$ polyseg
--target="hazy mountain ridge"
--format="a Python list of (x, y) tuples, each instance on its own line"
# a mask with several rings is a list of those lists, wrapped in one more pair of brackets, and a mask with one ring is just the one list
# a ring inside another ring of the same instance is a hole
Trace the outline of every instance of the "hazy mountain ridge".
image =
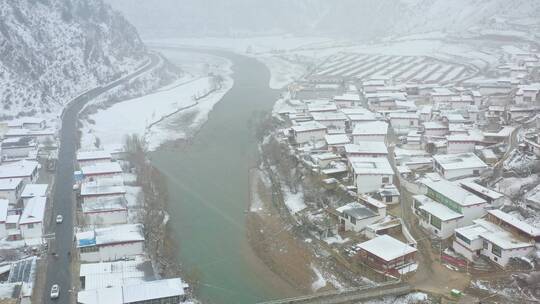
[(537, 16), (540, 11), (540, 1), (518, 0), (514, 1), (500, 0), (376, 0), (276, 0), (272, 1), (256, 0), (230, 0), (226, 1), (196, 0), (177, 1), (173, 0), (162, 0), (158, 3), (141, 0), (106, 0), (122, 12), (142, 32), (148, 34), (173, 32), (177, 34), (192, 36), (201, 35), (230, 35), (285, 32), (303, 34), (318, 34), (366, 39), (371, 39), (392, 34), (412, 34), (436, 31), (458, 32), (467, 30), (472, 27), (489, 25), (491, 19), (496, 16), (510, 16), (517, 19)]
[(140, 65), (146, 60), (144, 45), (141, 41), (135, 28), (126, 21), (122, 16), (100, 0), (26, 0), (22, 1), (0, 0), (0, 100), (1, 106), (0, 117), (22, 115), (34, 111), (45, 113), (59, 113), (64, 104), (77, 94), (85, 90), (107, 82)]

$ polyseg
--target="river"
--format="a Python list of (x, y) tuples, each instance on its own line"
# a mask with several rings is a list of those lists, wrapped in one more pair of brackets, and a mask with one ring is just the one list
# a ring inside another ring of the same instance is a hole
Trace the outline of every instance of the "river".
[(262, 112), (269, 112), (280, 92), (268, 87), (270, 75), (266, 66), (254, 59), (225, 52), (212, 53), (232, 60), (233, 70), (234, 86), (213, 109), (206, 123), (188, 145), (181, 147), (164, 147), (151, 154), (152, 162), (168, 179), (170, 226), (174, 238), (178, 244), (178, 258), (186, 273), (196, 277), (200, 282), (197, 292), (199, 298), (208, 303), (254, 303), (260, 301), (294, 295), (295, 292), (290, 285), (270, 271), (251, 249), (246, 238), (245, 211), (248, 207), (249, 192), (248, 169), (256, 164), (257, 150), (257, 142), (254, 135), (255, 116)]

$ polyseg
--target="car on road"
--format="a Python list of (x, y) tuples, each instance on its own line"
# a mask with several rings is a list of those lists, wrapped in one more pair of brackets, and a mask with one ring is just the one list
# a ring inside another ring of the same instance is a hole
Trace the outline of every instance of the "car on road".
[(59, 295), (60, 289), (58, 284), (53, 284), (51, 288), (50, 297), (51, 299), (55, 299), (59, 298)]
[(56, 223), (59, 224), (63, 222), (63, 216), (61, 215), (57, 215), (56, 218)]

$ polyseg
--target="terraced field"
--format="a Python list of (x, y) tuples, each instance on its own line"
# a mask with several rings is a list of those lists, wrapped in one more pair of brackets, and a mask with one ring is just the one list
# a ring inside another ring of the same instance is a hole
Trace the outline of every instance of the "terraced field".
[(456, 82), (472, 75), (475, 71), (468, 67), (451, 63), (441, 61), (428, 57), (404, 56), (382, 55), (350, 53), (338, 53), (329, 57), (317, 67), (310, 77), (314, 79), (367, 79), (377, 76), (388, 76), (400, 83), (439, 83), (443, 84), (447, 83)]

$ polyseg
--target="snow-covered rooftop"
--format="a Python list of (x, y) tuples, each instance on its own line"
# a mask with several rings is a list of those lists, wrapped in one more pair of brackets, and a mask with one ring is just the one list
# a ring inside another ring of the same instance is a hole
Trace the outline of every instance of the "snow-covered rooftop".
[(48, 184), (26, 184), (21, 194), (22, 199), (23, 198), (28, 198), (38, 196), (47, 196), (48, 186)]
[(444, 205), (434, 201), (427, 197), (423, 195), (415, 195), (414, 198), (422, 203), (419, 208), (431, 214), (436, 217), (442, 221), (448, 221), (457, 219), (463, 217), (463, 215), (456, 212)]
[(375, 238), (365, 242), (358, 245), (358, 247), (388, 262), (403, 256), (417, 251), (417, 249), (406, 244), (388, 235), (382, 235)]
[(126, 192), (123, 182), (123, 179), (120, 177), (116, 178), (99, 178), (92, 181), (84, 182), (82, 183), (81, 188), (80, 195), (83, 196), (110, 195), (113, 194), (125, 194)]
[(90, 176), (95, 175), (122, 173), (122, 169), (119, 164), (120, 163), (114, 162), (104, 162), (102, 163), (97, 163), (90, 165), (86, 165), (81, 167), (81, 172), (82, 172), (84, 176)]
[(303, 132), (307, 132), (321, 130), (325, 130), (328, 128), (327, 127), (320, 123), (316, 121), (309, 121), (305, 122), (300, 122), (295, 125), (292, 126), (291, 129), (299, 133)]
[(104, 197), (99, 197), (95, 200), (87, 201), (82, 204), (82, 209), (83, 213), (111, 212), (112, 211), (122, 211), (127, 210), (127, 202), (124, 196), (113, 196), (111, 197), (107, 196)]
[(357, 101), (355, 102), (360, 101), (360, 97), (358, 94), (346, 93), (345, 94), (337, 96), (334, 97), (334, 100), (337, 101)]
[(314, 120), (317, 121), (343, 121), (347, 120), (347, 117), (341, 112), (315, 112), (311, 114)]
[(142, 224), (125, 224), (123, 225), (118, 225), (86, 231), (76, 233), (77, 246), (78, 248), (98, 245), (109, 245), (130, 242), (140, 242), (144, 241), (143, 227)]
[(0, 179), (0, 191), (7, 191), (16, 189), (22, 182), (22, 178), (7, 178), (5, 179)]
[(5, 164), (0, 165), (0, 179), (22, 177), (22, 178), (31, 176), (38, 167), (39, 163), (35, 161), (22, 160), (17, 162)]
[(455, 232), (460, 234), (469, 240), (472, 241), (479, 238), (481, 234), (494, 231), (502, 231), (499, 227), (483, 219), (478, 219), (473, 221), (474, 223), (473, 225), (457, 228), (456, 227)]
[(151, 266), (146, 262), (140, 259), (134, 259), (136, 260), (108, 262), (81, 264), (80, 269), (80, 277), (84, 277), (85, 281), (84, 290), (90, 290), (102, 288), (107, 288), (115, 286), (130, 285), (141, 283), (147, 279), (153, 277), (148, 273), (151, 273)]
[(436, 121), (429, 121), (427, 122), (423, 122), (422, 124), (426, 130), (435, 129), (443, 129), (448, 130), (448, 126), (445, 125), (440, 122)]
[(100, 160), (105, 159), (110, 159), (112, 158), (110, 152), (103, 150), (89, 150), (85, 151), (81, 151), (77, 152), (77, 156), (76, 156), (78, 161)]
[(372, 121), (370, 122), (365, 122), (356, 124), (352, 133), (354, 135), (386, 135), (388, 132), (388, 123), (381, 121)]
[(487, 211), (490, 215), (495, 217), (502, 221), (531, 236), (531, 237), (535, 237), (540, 236), (540, 229), (536, 227), (532, 226), (521, 220), (509, 214), (497, 209), (492, 210)]
[(504, 196), (503, 194), (483, 186), (471, 181), (462, 181), (458, 183), (463, 187), (480, 193), (481, 193), (487, 197), (488, 197), (495, 200), (500, 198)]
[(481, 233), (480, 237), (504, 249), (514, 249), (528, 247), (534, 247), (534, 244), (529, 243), (521, 241), (512, 236), (509, 232), (503, 231), (496, 231), (492, 232)]
[(384, 155), (388, 154), (387, 146), (382, 142), (357, 142), (357, 144), (348, 144), (344, 146), (346, 154), (384, 154)]
[(445, 171), (448, 170), (472, 169), (475, 168), (487, 168), (488, 166), (478, 157), (473, 153), (463, 153), (459, 154), (448, 154), (434, 155), (433, 157), (434, 161), (438, 163)]
[(355, 174), (365, 174), (388, 175), (393, 175), (394, 172), (387, 158), (383, 157), (348, 157), (349, 161), (352, 167)]
[(389, 119), (419, 119), (419, 114), (415, 112), (393, 112), (388, 115)]
[(329, 145), (339, 145), (351, 143), (349, 137), (345, 134), (330, 134), (325, 136), (326, 143)]
[(29, 199), (24, 209), (19, 221), (19, 225), (34, 223), (38, 223), (42, 222), (45, 214), (45, 210), (47, 199), (46, 197), (34, 197)]
[(423, 179), (422, 183), (434, 191), (439, 193), (458, 204), (462, 206), (468, 206), (487, 203), (485, 200), (462, 188), (455, 184), (444, 179), (441, 179), (437, 181), (427, 179)]

